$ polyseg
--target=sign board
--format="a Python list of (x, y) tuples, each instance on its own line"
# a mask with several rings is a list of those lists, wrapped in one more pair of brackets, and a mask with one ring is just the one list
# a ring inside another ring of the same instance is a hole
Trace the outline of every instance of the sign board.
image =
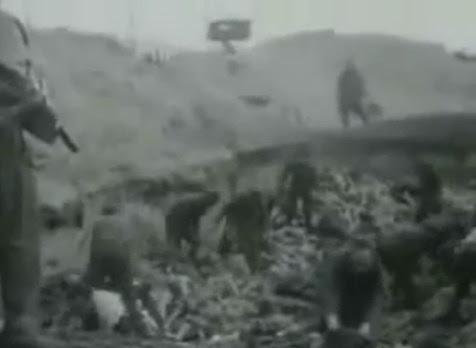
[(251, 21), (244, 19), (226, 19), (220, 20), (213, 21), (209, 24), (207, 36), (209, 40), (214, 41), (243, 41), (249, 39), (251, 34)]

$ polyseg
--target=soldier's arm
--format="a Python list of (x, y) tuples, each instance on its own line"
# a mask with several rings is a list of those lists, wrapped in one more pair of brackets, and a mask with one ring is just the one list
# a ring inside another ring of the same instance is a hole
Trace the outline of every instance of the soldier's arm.
[[(58, 124), (57, 114), (52, 105), (45, 80), (35, 75), (32, 61), (29, 57), (25, 63), (26, 76), (33, 88), (31, 89), (42, 99), (41, 102), (37, 103), (37, 108), (32, 113), (38, 114), (36, 123), (31, 120), (25, 122), (23, 126), (25, 130), (42, 141), (51, 145), (58, 137), (69, 150), (74, 153), (79, 152), (79, 147), (73, 140), (69, 134), (63, 126)], [(18, 20), (17, 24), (19, 28), (25, 45), (29, 48), (30, 42), (28, 33)]]
[(56, 115), (48, 103), (47, 96), (42, 88), (45, 84), (41, 84), (33, 72), (33, 64), (30, 51), (30, 40), (29, 35), (25, 27), (16, 17), (8, 15), (3, 15), (2, 20), (6, 21), (3, 29), (2, 38), (11, 43), (3, 53), (0, 66), (0, 88), (3, 103), (7, 97), (10, 101), (9, 105), (16, 104), (18, 105), (9, 109), (8, 116), (16, 118), (15, 123), (19, 122), (23, 129), (40, 140), (47, 143), (53, 143), (57, 135)]
[(23, 129), (31, 134), (31, 135), (45, 143), (49, 144), (53, 144), (59, 135), (59, 128), (57, 120), (58, 120), (55, 110), (50, 102), (44, 81), (38, 83), (38, 86), (33, 85), (32, 98), (36, 99), (36, 103), (32, 105), (30, 109), (25, 111), (20, 117), (22, 121)]
[(34, 81), (27, 76), (25, 76), (15, 69), (0, 63), (0, 94), (3, 101), (8, 101), (9, 106), (4, 107), (1, 123), (7, 124), (12, 122), (20, 124), (23, 129), (38, 139), (50, 144), (55, 141), (57, 134), (57, 128), (56, 115), (48, 103), (47, 98), (43, 91), (36, 88)]
[[(34, 98), (27, 99), (20, 103), (10, 106), (3, 107), (1, 111), (2, 115), (0, 119), (0, 126), (6, 127), (14, 124), (18, 123), (22, 124), (23, 122), (21, 115), (26, 113), (35, 108), (38, 100)], [(0, 89), (0, 94), (2, 93)]]

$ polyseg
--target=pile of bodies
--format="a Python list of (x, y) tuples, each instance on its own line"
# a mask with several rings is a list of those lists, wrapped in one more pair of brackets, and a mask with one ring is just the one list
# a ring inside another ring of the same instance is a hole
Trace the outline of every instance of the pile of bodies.
[[(174, 337), (183, 340), (211, 339), (213, 335), (222, 333), (223, 326), (198, 320), (208, 306), (196, 299), (202, 295), (193, 292), (202, 285), (202, 289), (212, 285), (213, 273), (220, 268), (210, 263), (222, 264), (219, 259), (226, 259), (235, 254), (242, 254), (250, 270), (250, 275), (231, 277), (227, 297), (242, 297), (241, 311), (249, 303), (250, 311), (243, 310), (243, 323), (235, 327), (249, 346), (266, 346), (265, 342), (259, 340), (257, 327), (263, 327), (263, 317), (275, 322), (277, 312), (284, 316), (284, 293), (307, 304), (301, 311), (293, 307), (287, 317), (308, 323), (301, 326), (306, 333), (314, 333), (322, 347), (341, 347), (345, 348), (401, 345), (415, 347), (456, 347), (469, 334), (464, 330), (474, 319), (461, 311), (461, 303), (469, 296), (476, 260), (475, 220), (472, 207), (454, 200), (431, 166), (422, 162), (415, 162), (415, 181), (384, 183), (362, 174), (315, 167), (307, 162), (292, 162), (283, 167), (275, 193), (251, 190), (233, 195), (216, 214), (215, 221), (221, 230), (216, 252), (219, 260), (211, 258), (206, 262), (196, 254), (201, 242), (199, 231), (201, 218), (221, 200), (220, 194), (212, 190), (202, 190), (177, 201), (165, 212), (165, 225), (168, 249), (181, 253), (184, 242), (189, 246), (188, 261), (198, 271), (193, 275), (187, 274), (191, 284), (187, 291), (171, 281), (160, 295), (148, 279), (136, 279), (133, 253), (127, 241), (128, 230), (135, 228), (122, 217), (119, 206), (105, 206), (101, 215), (94, 224), (89, 267), (86, 273), (68, 281), (64, 277), (44, 287), (43, 298), (59, 287), (69, 300), (82, 298), (79, 330), (98, 330), (101, 314), (91, 300), (101, 290), (116, 293), (121, 298), (124, 309), (112, 327), (118, 332), (160, 337), (170, 327), (171, 317), (188, 323), (187, 329)], [(411, 314), (405, 317), (405, 328), (392, 333), (390, 319), (400, 318), (404, 313)], [(425, 305), (436, 298), (441, 299), (436, 312), (428, 314)], [(285, 331), (283, 323), (270, 326), (274, 336)], [(52, 315), (46, 315), (44, 327), (59, 325), (52, 322)], [(171, 294), (165, 306), (160, 299), (164, 292)], [(442, 289), (452, 287), (449, 295), (442, 300)], [(171, 258), (170, 264), (160, 272), (165, 275), (174, 266)], [(79, 312), (71, 307), (65, 318)], [(213, 271), (205, 273), (199, 270), (207, 267)], [(210, 296), (207, 301), (220, 301)], [(269, 346), (281, 346), (274, 341)]]

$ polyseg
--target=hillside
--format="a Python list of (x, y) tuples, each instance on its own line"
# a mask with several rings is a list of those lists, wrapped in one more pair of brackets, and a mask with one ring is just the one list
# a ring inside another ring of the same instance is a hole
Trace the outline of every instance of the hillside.
[[(60, 29), (34, 33), (35, 54), (50, 83), (52, 94), (64, 123), (81, 145), (81, 154), (72, 157), (59, 146), (47, 168), (48, 174), (73, 179), (95, 187), (125, 175), (154, 175), (181, 164), (228, 156), (226, 146), (251, 147), (295, 138), (311, 128), (337, 127), (334, 92), (336, 76), (347, 58), (352, 56), (367, 78), (372, 95), (382, 104), (388, 117), (397, 117), (409, 113), (470, 109), (474, 106), (476, 66), (462, 63), (450, 56), (441, 46), (376, 35), (337, 35), (330, 31), (304, 33), (277, 39), (239, 53), (238, 59), (243, 69), (233, 78), (227, 72), (226, 58), (217, 53), (181, 53), (172, 57), (164, 67), (158, 69), (139, 60), (128, 50), (110, 38), (76, 33)], [(258, 109), (244, 105), (237, 97), (250, 94), (271, 96), (271, 102), (266, 108)], [(304, 114), (305, 124), (298, 125), (290, 108), (296, 104)]]
[[(220, 202), (199, 222), (200, 265), (169, 252), (164, 214), (177, 197), (200, 186), (180, 179), (191, 176), (215, 186), (228, 185), (226, 172), (239, 171), (240, 184), (261, 189), (275, 189), (278, 162), (297, 157), (312, 146), (312, 165), (322, 164), (331, 147), (334, 160), (340, 149), (346, 163), (360, 161), (368, 149), (412, 143), (422, 147), (456, 139), (456, 145), (475, 146), (469, 120), (474, 119), (474, 113), (458, 113), (474, 106), (476, 67), (453, 58), (440, 46), (375, 35), (343, 36), (331, 32), (307, 33), (277, 39), (240, 53), (237, 58), (242, 70), (234, 77), (228, 75), (226, 59), (218, 53), (183, 52), (174, 56), (160, 68), (147, 64), (111, 38), (55, 30), (34, 33), (34, 52), (47, 79), (62, 121), (82, 148), (80, 154), (72, 155), (59, 144), (51, 150), (36, 144), (37, 155), (46, 155), (46, 165), (40, 176), (39, 193), (44, 202), (60, 214), (76, 220), (75, 201), (79, 193), (70, 183), (80, 184), (82, 189), (95, 190), (125, 179), (135, 179), (85, 201), (83, 228), (66, 226), (42, 235), (42, 269), (46, 280), (42, 295), (47, 298), (45, 311), (52, 326), (46, 333), (62, 341), (65, 347), (206, 347), (244, 347), (265, 347), (316, 346), (322, 337), (315, 332), (322, 305), (321, 299), (327, 262), (336, 247), (325, 230), (353, 231), (363, 210), (371, 212), (385, 233), (393, 231), (412, 216), (413, 204), (401, 206), (394, 202), (387, 183), (371, 176), (360, 176), (334, 165), (319, 174), (318, 206), (313, 207), (313, 228), (310, 232), (291, 226), (265, 231), (266, 248), (260, 251), (264, 264), (257, 274), (250, 275), (243, 258), (236, 254), (223, 259), (216, 254), (224, 226), (215, 224), (217, 215), (228, 198), (227, 191), (220, 187)], [(93, 302), (95, 293), (83, 297), (84, 291), (69, 291), (82, 284), (73, 281), (69, 271), (82, 272), (88, 260), (94, 221), (102, 198), (120, 199), (126, 197), (123, 213), (130, 223), (130, 245), (138, 252), (137, 276), (152, 286), (151, 295), (160, 311), (154, 338), (149, 341), (97, 332), (81, 333), (74, 329), (83, 313), (93, 305), (102, 317), (111, 306)], [(394, 121), (343, 131), (331, 131), (316, 137), (316, 130), (338, 126), (335, 108), (335, 79), (348, 56), (353, 56), (367, 77), (372, 93)], [(396, 312), (382, 318), (383, 329), (379, 348), (390, 347), (420, 333), (433, 338), (434, 332), (419, 326), (417, 312)], [(423, 305), (422, 318), (431, 317), (445, 303), (446, 289), (438, 286), (432, 268), (426, 266), (418, 281), (429, 300)], [(385, 166), (387, 179), (404, 172), (405, 158), (380, 156), (364, 164), (366, 172)], [(464, 213), (475, 205), (472, 191), (448, 187), (443, 194), (449, 205)], [(452, 333), (450, 347), (470, 347), (474, 341), (475, 321)], [(269, 104), (259, 108), (244, 104), (239, 96), (270, 96)], [(166, 175), (170, 171), (181, 171), (175, 182), (151, 182), (140, 177)], [(463, 312), (475, 318), (474, 299), (468, 299)], [(260, 148), (257, 152), (243, 151), (231, 161), (231, 148), (246, 149)], [(214, 163), (212, 171), (185, 165)], [(293, 106), (298, 106), (303, 113), (304, 122), (298, 123)], [(409, 123), (397, 120), (406, 114), (414, 115)], [(73, 313), (69, 321), (57, 321), (65, 313)], [(171, 187), (176, 195), (164, 195)], [(440, 109), (453, 111), (435, 115)], [(69, 312), (73, 305), (79, 313)]]
[[(452, 110), (471, 109), (474, 105), (476, 67), (459, 62), (446, 52), (443, 46), (382, 35), (339, 35), (329, 31), (298, 34), (274, 40), (241, 54), (241, 58), (254, 74), (259, 71), (259, 76), (290, 100), (299, 104), (310, 120), (318, 126), (335, 126), (335, 79), (348, 57), (353, 57), (368, 80), (370, 92), (385, 108), (390, 115), (398, 115), (447, 109)], [(204, 58), (196, 69), (219, 82), (219, 78)], [(191, 58), (182, 65), (188, 65), (195, 57)]]

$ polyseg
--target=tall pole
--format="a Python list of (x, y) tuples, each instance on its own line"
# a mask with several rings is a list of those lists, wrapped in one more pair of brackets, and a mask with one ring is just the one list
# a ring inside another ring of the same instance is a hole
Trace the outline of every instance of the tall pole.
[(129, 43), (132, 49), (135, 51), (136, 47), (136, 16), (136, 0), (128, 0), (128, 37)]
[(23, 0), (23, 7), (25, 26), (28, 28), (32, 27), (31, 26), (31, 13), (30, 4), (29, 0)]

